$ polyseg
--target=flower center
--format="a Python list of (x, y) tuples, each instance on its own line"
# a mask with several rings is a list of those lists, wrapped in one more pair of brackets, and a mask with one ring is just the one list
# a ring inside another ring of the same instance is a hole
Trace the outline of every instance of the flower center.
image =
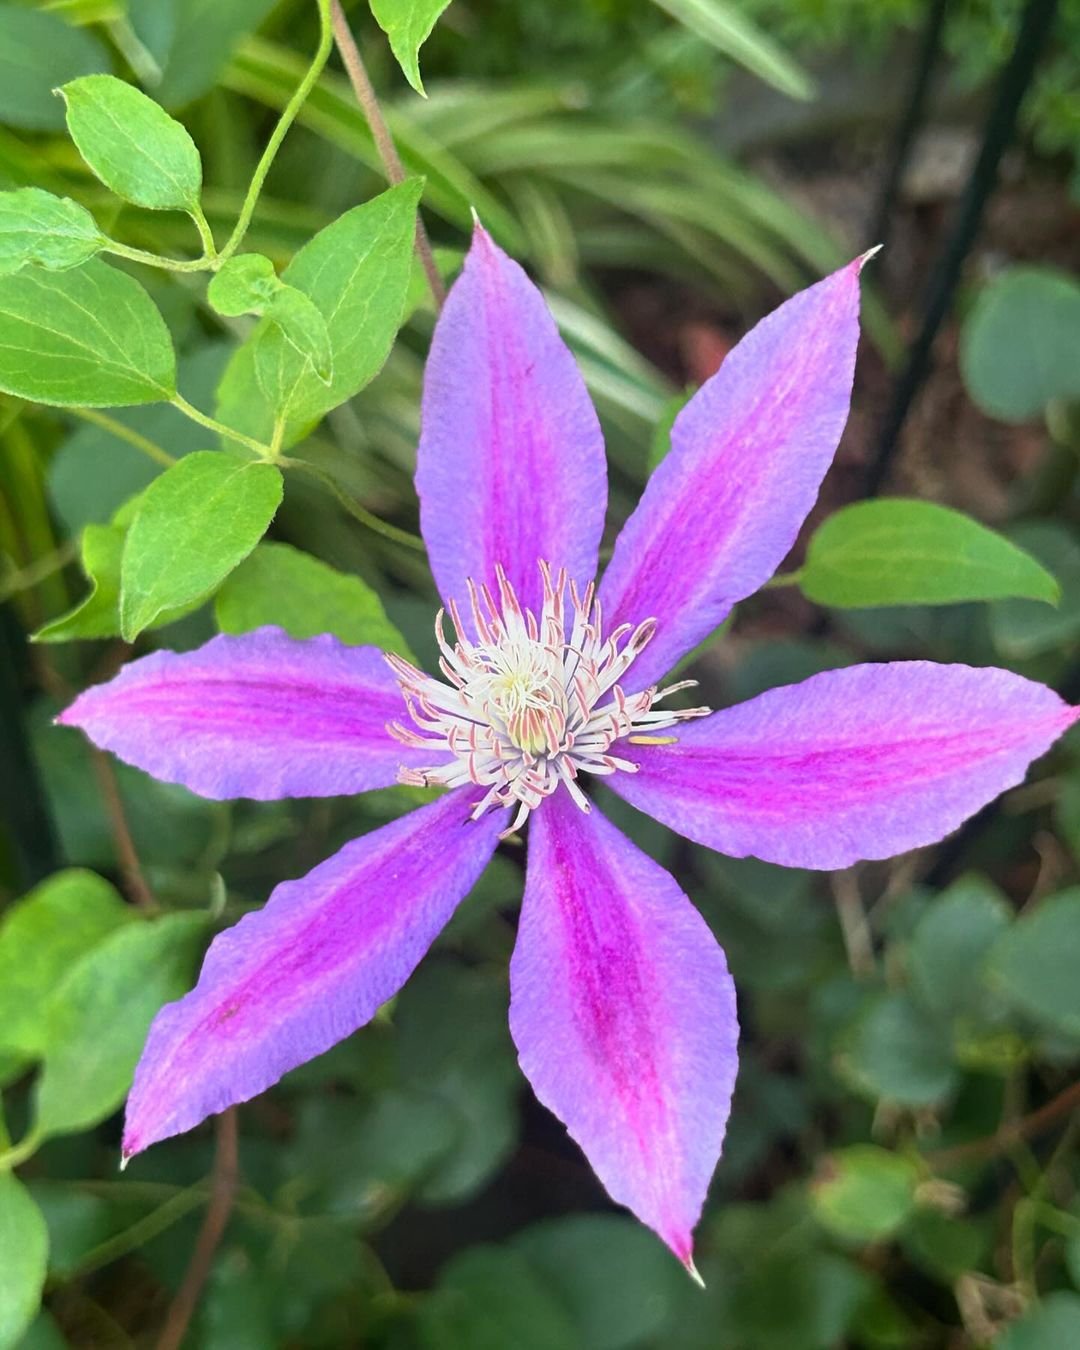
[(502, 567), (496, 567), (498, 597), (485, 585), (468, 584), (474, 637), (470, 637), (454, 601), (449, 607), (457, 639), (452, 646), (444, 634), (444, 611), (438, 613), (435, 625), (445, 683), (428, 676), (397, 655), (388, 655), (414, 725), (391, 724), (387, 729), (403, 744), (432, 751), (433, 768), (399, 770), (399, 781), (410, 785), (455, 787), (471, 783), (486, 790), (473, 809), (474, 819), (490, 808), (518, 804), (518, 812), (507, 834), (516, 831), (543, 799), (564, 784), (583, 811), (591, 807), (576, 780), (581, 772), (603, 775), (636, 771), (637, 765), (609, 752), (622, 737), (636, 744), (665, 744), (676, 739), (654, 735), (686, 719), (707, 714), (708, 708), (673, 711), (654, 707), (661, 698), (697, 683), (692, 680), (626, 695), (620, 682), (657, 629), (655, 619), (619, 626), (604, 638), (600, 604), (591, 583), (582, 595), (563, 569), (553, 578), (548, 563), (539, 563), (545, 589), (540, 617), (523, 608)]

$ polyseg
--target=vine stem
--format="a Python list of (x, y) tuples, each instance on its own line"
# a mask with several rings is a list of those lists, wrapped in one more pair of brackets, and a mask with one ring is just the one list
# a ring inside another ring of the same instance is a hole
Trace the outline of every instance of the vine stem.
[(209, 1205), (181, 1286), (168, 1310), (162, 1332), (157, 1342), (156, 1350), (178, 1350), (184, 1339), (230, 1217), (237, 1191), (239, 1175), (239, 1155), (237, 1114), (235, 1106), (216, 1117), (216, 1146)]
[[(392, 186), (405, 181), (406, 173), (353, 34), (339, 0), (330, 0), (333, 36), (357, 101), (366, 119), (387, 178)], [(435, 262), (428, 235), (419, 214), (417, 218), (415, 248), (425, 274), (437, 310), (441, 309), (446, 297), (446, 289)]]
[(245, 197), (238, 220), (227, 242), (215, 261), (215, 266), (219, 266), (233, 256), (242, 242), (252, 219), (263, 185), (279, 149), (299, 112), (318, 80), (326, 64), (333, 46), (334, 34), (332, 29), (330, 0), (318, 0), (320, 34), (318, 46), (309, 69), (284, 109), (259, 161)]
[(1059, 1118), (1080, 1109), (1080, 1083), (1074, 1083), (1042, 1107), (1020, 1120), (1002, 1127), (991, 1136), (925, 1155), (927, 1162), (936, 1170), (987, 1159), (1006, 1151), (1020, 1141), (1037, 1134)]

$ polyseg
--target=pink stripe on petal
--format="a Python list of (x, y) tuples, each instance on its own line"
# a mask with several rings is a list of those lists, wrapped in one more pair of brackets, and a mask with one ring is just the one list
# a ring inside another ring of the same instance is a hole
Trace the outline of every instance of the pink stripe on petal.
[(364, 1024), (401, 988), (492, 856), (508, 813), (491, 812), (475, 823), (468, 820), (474, 790), (454, 792), (353, 842), (304, 877), (278, 886), (262, 910), (248, 915), (212, 943), (195, 990), (162, 1010), (152, 1024), (128, 1103), (123, 1149), (126, 1158), (165, 1138), (189, 1130), (210, 1115), (263, 1092), (289, 1070), (322, 1053)]
[(547, 799), (532, 817), (525, 898), (511, 968), (511, 1027), (522, 1067), (540, 1100), (564, 1122), (611, 1196), (657, 1232), (683, 1263), (692, 1261), (692, 1237), (722, 1145), (736, 1073), (738, 1031), (734, 988), (724, 956), (707, 926), (670, 875), (595, 811), (585, 816), (562, 791)]
[(658, 634), (634, 664), (632, 682), (637, 690), (654, 683), (723, 621), (733, 606), (768, 581), (791, 548), (833, 458), (848, 416), (858, 336), (860, 259), (850, 265), (788, 300), (744, 337), (676, 419), (671, 433), (672, 449), (653, 474), (639, 504), (621, 532), (600, 590), (607, 626), (656, 618)]
[(639, 772), (614, 774), (608, 783), (626, 800), (695, 841), (737, 858), (749, 855), (792, 867), (839, 869), (860, 860), (885, 858), (938, 841), (1001, 793), (1023, 781), (1028, 768), (1080, 715), (1048, 688), (1005, 670), (916, 661), (856, 666), (819, 674), (797, 685), (777, 689), (678, 729), (676, 746), (649, 747), (620, 742), (616, 752), (639, 765)]
[(542, 591), (537, 562), (543, 558), (583, 585), (594, 579), (607, 498), (606, 466), (600, 427), (580, 373), (540, 293), (526, 275), (478, 226), (461, 276), (452, 289), (437, 324), (426, 369), (416, 479), (421, 505), (421, 525), (436, 581), (444, 600), (457, 599), (465, 608), (467, 577), (495, 588), (495, 566), (501, 562), (524, 605), (539, 613)]
[(96, 745), (164, 781), (179, 783), (213, 800), (240, 797), (268, 800), (284, 797), (350, 794), (396, 783), (398, 766), (430, 763), (431, 753), (407, 750), (385, 732), (387, 722), (401, 718), (406, 709), (395, 681), (378, 648), (346, 646), (331, 636), (296, 641), (274, 627), (239, 636), (220, 636), (190, 653), (158, 652), (126, 665), (112, 681), (86, 690), (57, 720), (64, 725), (80, 727)]

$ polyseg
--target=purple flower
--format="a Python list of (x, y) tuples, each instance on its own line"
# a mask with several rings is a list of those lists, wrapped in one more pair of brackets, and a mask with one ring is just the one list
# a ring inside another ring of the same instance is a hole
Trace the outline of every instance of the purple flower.
[(671, 710), (656, 682), (771, 576), (791, 547), (833, 456), (848, 413), (858, 334), (858, 260), (783, 304), (740, 343), (674, 422), (672, 447), (620, 535), (599, 587), (593, 586), (607, 499), (602, 433), (579, 373), (537, 289), (480, 229), (437, 326), (427, 369), (417, 473), (424, 539), (457, 636), (451, 641), (438, 617), (441, 680), (370, 648), (350, 648), (329, 637), (295, 642), (277, 629), (215, 639), (193, 654), (153, 653), (82, 695), (60, 719), (147, 772), (217, 799), (346, 794), (402, 782), (448, 787), (440, 799), (350, 844), (303, 878), (278, 885), (264, 909), (215, 939), (194, 992), (162, 1010), (151, 1029), (129, 1102), (123, 1152), (129, 1156), (255, 1094), (364, 1024), (404, 983), (506, 835), (530, 818), (527, 881), (511, 976), (510, 1024), (524, 1070), (541, 1101), (562, 1119), (611, 1195), (649, 1225), (692, 1270), (692, 1235), (722, 1143), (738, 1063), (735, 991), (721, 949), (674, 879), (599, 814), (581, 790), (586, 775), (603, 775), (624, 799), (698, 842), (728, 854), (806, 868), (836, 868), (933, 843), (1023, 775), (1078, 715), (1048, 689), (1007, 671), (913, 661), (835, 670), (720, 712)]

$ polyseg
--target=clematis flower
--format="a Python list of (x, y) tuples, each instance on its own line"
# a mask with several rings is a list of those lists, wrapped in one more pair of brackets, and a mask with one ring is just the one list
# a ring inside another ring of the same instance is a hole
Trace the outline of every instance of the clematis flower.
[(648, 1224), (692, 1271), (692, 1236), (722, 1144), (737, 1067), (736, 996), (722, 950), (676, 881), (592, 807), (584, 786), (596, 775), (630, 803), (706, 847), (795, 867), (833, 869), (931, 844), (1012, 785), (1078, 716), (1049, 689), (1006, 671), (917, 661), (842, 668), (718, 712), (672, 708), (663, 676), (771, 576), (791, 547), (836, 449), (848, 413), (858, 334), (860, 259), (786, 302), (745, 337), (674, 422), (671, 446), (621, 533), (599, 586), (594, 583), (606, 507), (606, 468), (600, 428), (580, 375), (537, 289), (480, 228), (435, 331), (426, 374), (417, 474), (423, 535), (454, 633), (437, 617), (440, 676), (427, 676), (399, 657), (325, 638), (296, 642), (277, 629), (216, 638), (192, 654), (153, 653), (81, 696), (60, 718), (124, 760), (211, 798), (342, 795), (402, 782), (447, 788), (437, 800), (353, 842), (302, 878), (279, 884), (264, 907), (212, 943), (195, 990), (156, 1017), (130, 1094), (123, 1147), (125, 1158), (259, 1092), (361, 1026), (403, 985), (506, 835), (528, 823), (527, 882), (510, 976), (510, 1023), (522, 1067), (540, 1100), (564, 1122), (611, 1196)]

